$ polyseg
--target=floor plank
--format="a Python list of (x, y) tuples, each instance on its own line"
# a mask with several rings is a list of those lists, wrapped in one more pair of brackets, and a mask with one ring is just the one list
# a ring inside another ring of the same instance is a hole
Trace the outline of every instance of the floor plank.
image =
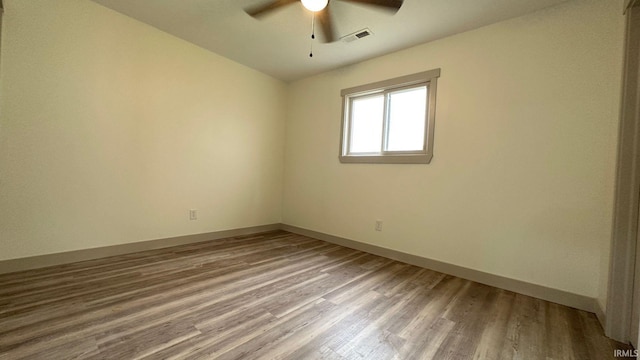
[(287, 232), (275, 231), (262, 234), (237, 237), (20, 272), (0, 275), (0, 359), (378, 359), (613, 359), (614, 349), (630, 349), (606, 338), (594, 314), (589, 313)]

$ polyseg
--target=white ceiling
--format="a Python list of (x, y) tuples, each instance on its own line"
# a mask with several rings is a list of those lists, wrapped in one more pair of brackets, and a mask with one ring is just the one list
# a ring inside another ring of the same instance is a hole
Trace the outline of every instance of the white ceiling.
[(349, 43), (340, 41), (329, 44), (323, 44), (317, 40), (313, 42), (314, 58), (309, 58), (311, 25), (311, 15), (299, 2), (271, 12), (258, 20), (247, 15), (242, 9), (271, 0), (92, 0), (98, 3), (240, 63), (286, 81), (290, 81), (458, 33), (466, 31), (562, 3), (568, 0), (407, 0), (395, 15), (378, 8), (339, 0), (331, 0), (334, 23), (340, 37), (368, 27), (375, 34)]

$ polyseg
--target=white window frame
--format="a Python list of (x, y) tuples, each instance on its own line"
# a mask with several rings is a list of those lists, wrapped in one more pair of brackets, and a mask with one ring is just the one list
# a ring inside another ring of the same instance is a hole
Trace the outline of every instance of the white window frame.
[[(382, 163), (429, 164), (433, 156), (433, 136), (435, 119), (437, 79), (440, 75), (440, 68), (427, 71), (346, 89), (341, 90), (342, 102), (342, 114), (341, 137), (339, 159), (341, 163)], [(425, 124), (424, 145), (421, 150), (411, 151), (384, 151), (368, 153), (349, 153), (351, 133), (351, 105), (354, 99), (377, 95), (385, 95), (385, 103), (383, 133), (383, 144), (388, 137), (388, 112), (387, 105), (388, 93), (420, 86), (427, 86), (427, 108), (425, 114)]]

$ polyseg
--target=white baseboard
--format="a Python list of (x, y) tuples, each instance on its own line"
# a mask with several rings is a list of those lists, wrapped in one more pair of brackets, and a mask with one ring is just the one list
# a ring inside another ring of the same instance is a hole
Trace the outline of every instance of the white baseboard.
[(606, 312), (603, 308), (601, 304), (596, 300), (594, 305), (595, 307), (594, 311), (596, 316), (598, 319), (604, 330), (605, 327), (606, 321)]
[(283, 224), (281, 228), (286, 231), (314, 238), (377, 255), (411, 264), (473, 281), (541, 299), (598, 314), (599, 307), (595, 298), (591, 298), (586, 296), (505, 277), (463, 267), (415, 255), (373, 245), (289, 225)]
[(0, 274), (33, 269), (76, 262), (90, 260), (112, 256), (162, 248), (225, 238), (229, 237), (253, 234), (281, 229), (280, 223), (266, 225), (242, 228), (197, 234), (129, 243), (95, 248), (78, 250), (44, 255), (13, 259), (0, 261)]

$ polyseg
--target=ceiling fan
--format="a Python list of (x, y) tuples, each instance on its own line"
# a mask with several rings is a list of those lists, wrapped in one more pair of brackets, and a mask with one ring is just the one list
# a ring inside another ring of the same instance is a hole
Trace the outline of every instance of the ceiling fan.
[[(313, 12), (320, 23), (322, 31), (324, 35), (324, 42), (330, 43), (337, 40), (337, 35), (334, 28), (330, 7), (331, 0), (273, 0), (265, 4), (245, 9), (245, 12), (251, 16), (257, 18), (271, 11), (299, 1), (305, 8)], [(374, 6), (375, 6), (395, 12), (399, 10), (402, 5), (404, 0), (340, 0)]]

